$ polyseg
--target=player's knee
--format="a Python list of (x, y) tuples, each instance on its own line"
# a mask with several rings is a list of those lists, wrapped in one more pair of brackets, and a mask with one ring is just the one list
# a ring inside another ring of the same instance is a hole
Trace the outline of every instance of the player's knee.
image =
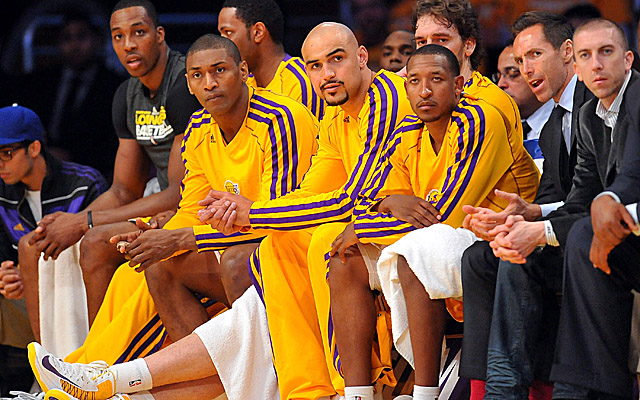
[(244, 280), (244, 278), (248, 279), (248, 262), (250, 254), (242, 249), (238, 249), (231, 247), (223, 252), (220, 259), (220, 272), (224, 280), (231, 281), (235, 281)]
[(177, 257), (174, 257), (155, 264), (146, 269), (144, 272), (147, 283), (150, 289), (157, 288), (165, 288), (169, 285), (178, 282), (178, 278), (174, 271), (172, 260)]
[(89, 230), (80, 242), (80, 264), (84, 273), (90, 273), (96, 269), (109, 256), (116, 252), (115, 245), (110, 243), (109, 241), (111, 234), (107, 226), (103, 227), (96, 227)]
[(368, 273), (366, 269), (366, 265), (362, 262), (357, 262), (362, 259), (358, 251), (357, 255), (351, 248), (346, 251), (345, 257), (346, 259), (344, 263), (338, 254), (335, 255), (330, 258), (328, 266), (328, 281), (331, 290), (341, 290), (344, 288), (352, 287), (359, 284), (368, 286)]

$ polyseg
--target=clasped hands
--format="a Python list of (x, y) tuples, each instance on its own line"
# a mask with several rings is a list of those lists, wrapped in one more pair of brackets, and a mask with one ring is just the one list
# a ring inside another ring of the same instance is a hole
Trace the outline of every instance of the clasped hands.
[(524, 201), (518, 194), (495, 190), (496, 196), (508, 202), (507, 208), (500, 212), (496, 212), (487, 208), (464, 205), (463, 209), (467, 214), (463, 222), (463, 227), (470, 230), (479, 237), (490, 242), (495, 256), (513, 263), (522, 264), (526, 262), (526, 258), (539, 246), (546, 243), (544, 221), (532, 221), (541, 216), (540, 207)]

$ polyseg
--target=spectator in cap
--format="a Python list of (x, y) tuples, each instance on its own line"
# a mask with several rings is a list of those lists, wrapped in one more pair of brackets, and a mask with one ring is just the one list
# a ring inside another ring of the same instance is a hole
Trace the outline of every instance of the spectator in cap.
[(84, 208), (107, 188), (107, 184), (101, 174), (92, 168), (58, 160), (44, 151), (44, 129), (38, 116), (30, 109), (16, 105), (0, 108), (0, 322), (0, 396), (8, 396), (10, 390), (28, 391), (34, 381), (27, 358), (26, 345), (34, 340), (22, 294), (23, 287), (18, 261), (18, 243), (20, 238), (34, 229), (42, 216), (57, 210), (76, 212)]

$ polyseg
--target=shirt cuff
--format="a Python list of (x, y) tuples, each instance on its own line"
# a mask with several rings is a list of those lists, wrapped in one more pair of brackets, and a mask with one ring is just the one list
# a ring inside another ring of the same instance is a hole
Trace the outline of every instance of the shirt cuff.
[(627, 210), (632, 217), (634, 221), (639, 228), (636, 230), (631, 232), (636, 236), (640, 236), (640, 226), (638, 221), (637, 208), (637, 203), (633, 203), (635, 204), (630, 204), (625, 206)]
[(558, 202), (542, 204), (540, 205), (542, 216), (542, 217), (546, 217), (548, 215), (552, 212), (561, 207), (565, 203), (562, 201)]
[(604, 191), (596, 196), (594, 199), (594, 201), (599, 198), (603, 196), (607, 195), (613, 198), (616, 202), (621, 203), (621, 201), (618, 195), (615, 193), (611, 191)]
[(557, 239), (551, 223), (548, 219), (544, 221), (545, 232), (547, 243), (548, 245), (552, 246), (557, 247), (560, 245)]

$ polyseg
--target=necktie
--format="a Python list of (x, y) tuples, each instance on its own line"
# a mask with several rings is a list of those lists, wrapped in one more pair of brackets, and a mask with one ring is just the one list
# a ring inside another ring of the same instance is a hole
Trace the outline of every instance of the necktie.
[(522, 122), (523, 134), (523, 138), (525, 141), (528, 137), (529, 132), (530, 133), (532, 129), (531, 127), (526, 120)]

